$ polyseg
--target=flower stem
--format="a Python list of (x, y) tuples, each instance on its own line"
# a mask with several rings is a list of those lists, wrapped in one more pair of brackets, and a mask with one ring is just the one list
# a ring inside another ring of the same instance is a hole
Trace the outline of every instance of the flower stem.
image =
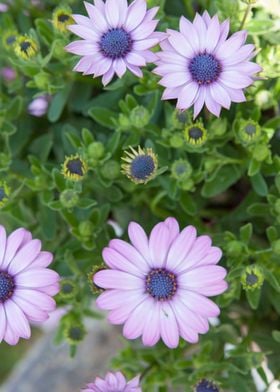
[(250, 12), (252, 7), (251, 4), (248, 4), (242, 20), (239, 30), (242, 30), (243, 29), (248, 16)]

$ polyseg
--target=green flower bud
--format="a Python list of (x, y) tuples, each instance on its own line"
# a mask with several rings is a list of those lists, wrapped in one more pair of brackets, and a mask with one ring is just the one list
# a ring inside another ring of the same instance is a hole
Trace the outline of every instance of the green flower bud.
[(172, 114), (171, 122), (173, 126), (173, 128), (178, 129), (182, 129), (184, 128), (186, 123), (188, 120), (188, 118), (187, 111), (182, 111), (174, 110)]
[(101, 159), (104, 155), (105, 149), (104, 145), (100, 142), (92, 142), (88, 147), (88, 156), (92, 159), (97, 160)]
[(77, 294), (78, 293), (78, 289), (75, 283), (75, 282), (70, 279), (64, 279), (60, 281), (60, 289), (59, 296), (62, 298), (67, 300), (70, 299), (74, 298)]
[(253, 157), (256, 161), (261, 162), (265, 160), (269, 155), (269, 148), (265, 145), (258, 145), (254, 148), (253, 153)]
[(183, 146), (184, 142), (183, 137), (182, 139), (181, 135), (175, 135), (177, 134), (173, 135), (170, 139), (170, 143), (171, 147), (175, 148), (179, 148)]
[(187, 160), (179, 159), (181, 160), (178, 160), (174, 161), (171, 167), (171, 172), (172, 177), (181, 182), (182, 181), (188, 180), (192, 173), (192, 168), (190, 164)]
[(86, 331), (84, 327), (81, 323), (77, 322), (74, 322), (73, 324), (69, 322), (69, 325), (66, 325), (64, 332), (66, 339), (69, 343), (71, 345), (76, 345), (81, 342), (84, 338), (86, 334)]
[(79, 233), (84, 237), (90, 237), (93, 233), (93, 229), (94, 227), (92, 222), (90, 221), (84, 221), (80, 223), (78, 227)]
[(73, 190), (67, 189), (60, 194), (60, 201), (63, 207), (67, 208), (71, 208), (75, 207), (78, 203), (79, 201), (79, 197), (78, 193)]
[(249, 265), (251, 266), (247, 266), (241, 276), (241, 281), (242, 285), (245, 290), (254, 290), (259, 288), (263, 285), (264, 277), (262, 271), (260, 267), (256, 265)]
[(132, 110), (130, 114), (130, 118), (131, 124), (137, 128), (142, 128), (148, 125), (150, 119), (150, 115), (148, 110), (145, 107), (141, 106), (137, 106)]
[(241, 141), (245, 144), (250, 144), (259, 140), (261, 134), (261, 130), (260, 125), (256, 122), (252, 120), (250, 120), (246, 121), (242, 120), (239, 127), (238, 134)]
[(244, 246), (242, 242), (236, 240), (232, 240), (227, 243), (226, 248), (228, 255), (233, 256), (238, 256), (242, 254), (244, 250)]
[(188, 144), (193, 146), (194, 147), (199, 147), (203, 145), (207, 140), (207, 132), (206, 130), (200, 122), (197, 122), (186, 127), (184, 131), (184, 136), (187, 143)]
[(272, 243), (272, 246), (273, 252), (277, 254), (278, 255), (280, 255), (280, 239), (277, 240)]
[(45, 72), (41, 72), (34, 76), (34, 80), (38, 88), (38, 89), (43, 90), (47, 90), (48, 86), (50, 82), (50, 74), (49, 74)]
[(120, 165), (117, 161), (111, 160), (107, 162), (106, 162), (102, 168), (101, 169), (101, 173), (103, 177), (107, 179), (112, 180), (116, 179), (120, 174)]

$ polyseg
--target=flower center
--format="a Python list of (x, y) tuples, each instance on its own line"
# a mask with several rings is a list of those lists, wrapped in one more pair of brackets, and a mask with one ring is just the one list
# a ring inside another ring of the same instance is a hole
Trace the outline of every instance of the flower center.
[(6, 272), (0, 272), (0, 303), (2, 303), (9, 299), (12, 296), (14, 292), (15, 286), (14, 278)]
[(155, 168), (155, 164), (153, 158), (149, 155), (140, 155), (136, 157), (135, 157), (133, 161), (131, 163), (131, 175), (135, 178), (140, 180), (144, 180), (148, 178), (154, 172)]
[(9, 45), (13, 44), (15, 42), (16, 38), (16, 37), (15, 35), (11, 35), (6, 38), (6, 43)]
[(65, 14), (61, 14), (57, 16), (59, 17), (57, 18), (59, 22), (63, 23), (69, 20), (70, 18), (70, 16)]
[(203, 380), (201, 380), (197, 385), (195, 389), (196, 392), (219, 392), (219, 390), (217, 386), (212, 382), (205, 379)]
[(103, 55), (109, 58), (113, 59), (122, 58), (126, 56), (131, 50), (132, 46), (132, 40), (131, 35), (122, 28), (113, 28), (102, 35), (100, 42), (100, 48)]
[(247, 126), (246, 124), (245, 131), (249, 136), (253, 136), (256, 132), (256, 126), (252, 124), (248, 124)]
[(189, 66), (189, 70), (192, 76), (193, 80), (200, 84), (210, 84), (216, 81), (221, 73), (222, 67), (220, 62), (211, 54), (204, 53), (196, 56), (190, 61)]
[(31, 46), (31, 43), (27, 41), (23, 41), (25, 42), (20, 43), (20, 47), (21, 51), (25, 52), (26, 54), (28, 50)]
[(84, 173), (83, 168), (83, 164), (80, 159), (71, 159), (73, 160), (69, 160), (69, 161), (66, 166), (67, 166), (67, 168), (71, 174), (76, 174), (80, 176), (83, 176)]
[(251, 286), (252, 285), (256, 284), (258, 281), (258, 277), (253, 273), (249, 273), (251, 274), (247, 274), (246, 279), (246, 283)]
[(158, 268), (160, 269), (152, 269), (146, 277), (145, 281), (146, 285), (146, 291), (155, 299), (161, 301), (170, 300), (175, 294), (177, 290), (177, 279), (175, 274), (165, 269)]
[(203, 136), (203, 132), (200, 128), (196, 127), (193, 127), (189, 129), (189, 136), (191, 139), (198, 140), (202, 138)]

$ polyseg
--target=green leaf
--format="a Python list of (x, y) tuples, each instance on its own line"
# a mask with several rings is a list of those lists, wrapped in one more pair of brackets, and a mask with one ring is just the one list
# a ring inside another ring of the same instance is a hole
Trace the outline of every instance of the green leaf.
[(261, 289), (256, 289), (254, 290), (250, 290), (246, 291), (246, 296), (249, 303), (252, 309), (257, 309), (260, 299), (261, 293)]
[(83, 141), (86, 146), (89, 146), (94, 140), (93, 134), (86, 128), (83, 128), (82, 131), (82, 137)]
[(249, 176), (252, 176), (258, 173), (260, 169), (261, 166), (261, 162), (259, 162), (255, 160), (252, 158), (249, 164), (248, 173)]
[(279, 293), (280, 293), (280, 284), (274, 273), (269, 270), (268, 268), (264, 267), (263, 268), (265, 277), (269, 284)]
[(88, 110), (88, 112), (89, 116), (95, 120), (96, 122), (105, 127), (110, 129), (114, 129), (116, 128), (116, 124), (115, 122), (117, 118), (116, 114), (112, 111), (108, 109), (101, 107), (93, 107)]
[(37, 138), (31, 143), (30, 150), (35, 155), (39, 156), (41, 161), (45, 161), (48, 157), (49, 154), (52, 147), (53, 141), (52, 134), (48, 133), (50, 134), (45, 134)]
[(53, 40), (53, 31), (52, 27), (49, 22), (45, 19), (36, 19), (35, 22), (36, 27), (39, 34), (43, 41), (49, 46), (52, 44)]
[(72, 86), (71, 84), (67, 84), (65, 88), (57, 93), (52, 100), (48, 110), (48, 118), (50, 122), (54, 122), (58, 121), (60, 117), (67, 102)]
[(19, 96), (18, 96), (11, 100), (11, 101), (9, 104), (8, 109), (7, 107), (6, 118), (8, 120), (12, 120), (18, 118), (22, 110), (23, 104), (23, 98)]
[(78, 205), (76, 206), (83, 209), (87, 209), (92, 207), (98, 204), (97, 203), (95, 200), (87, 198), (82, 198), (84, 199), (80, 199)]
[(259, 171), (258, 173), (250, 177), (251, 182), (254, 189), (257, 194), (261, 196), (266, 196), (268, 193), (268, 188), (263, 176), (262, 175)]
[(272, 335), (275, 341), (279, 343), (280, 343), (280, 330), (274, 330), (273, 332), (272, 330)]
[(269, 239), (270, 243), (271, 243), (278, 239), (279, 237), (277, 229), (273, 226), (271, 226), (267, 228), (266, 231), (267, 238)]
[(266, 18), (267, 19), (260, 20), (262, 19), (253, 19), (247, 23), (246, 28), (249, 32), (250, 34), (255, 35), (262, 35), (273, 31), (276, 30), (276, 26), (274, 26), (274, 21)]
[(250, 240), (252, 235), (253, 229), (252, 223), (248, 223), (240, 228), (240, 238), (242, 241), (243, 242), (247, 244)]
[(247, 208), (247, 211), (250, 215), (255, 216), (266, 216), (269, 214), (270, 210), (270, 208), (268, 204), (264, 203), (253, 203), (252, 205)]
[(207, 198), (209, 197), (213, 197), (223, 192), (236, 182), (238, 181), (242, 174), (242, 171), (239, 166), (230, 165), (226, 165), (219, 169), (216, 173), (214, 177), (208, 182), (206, 181), (203, 187), (201, 192), (202, 196)]
[(192, 216), (196, 215), (197, 213), (197, 206), (193, 199), (193, 198), (189, 193), (185, 192), (181, 195), (180, 203), (184, 211), (188, 214)]

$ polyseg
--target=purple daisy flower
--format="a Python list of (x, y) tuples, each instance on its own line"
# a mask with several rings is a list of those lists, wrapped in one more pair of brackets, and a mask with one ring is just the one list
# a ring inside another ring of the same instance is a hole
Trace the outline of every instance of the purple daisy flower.
[(169, 218), (155, 226), (148, 238), (142, 227), (134, 222), (129, 223), (128, 233), (132, 245), (118, 239), (111, 240), (108, 247), (103, 250), (103, 257), (106, 263), (111, 268), (97, 272), (94, 277), (94, 283), (98, 286), (107, 290), (97, 298), (97, 306), (102, 309), (110, 310), (108, 319), (111, 324), (124, 324), (123, 333), (126, 338), (135, 339), (142, 335), (143, 345), (152, 346), (161, 338), (169, 348), (177, 348), (179, 341), (179, 336), (191, 343), (198, 343), (198, 333), (205, 333), (209, 330), (208, 318), (217, 316), (220, 312), (218, 306), (206, 297), (223, 293), (227, 288), (227, 284), (224, 280), (226, 269), (216, 265), (222, 256), (222, 252), (219, 248), (212, 246), (210, 237), (206, 235), (197, 237), (196, 230), (193, 226), (187, 226), (180, 234), (178, 222), (173, 218)]
[(55, 309), (56, 304), (52, 297), (59, 292), (59, 275), (55, 272), (46, 268), (52, 261), (53, 256), (50, 252), (41, 251), (41, 241), (37, 239), (32, 239), (31, 233), (23, 228), (19, 228), (13, 232), (7, 237), (4, 227), (0, 225), (0, 341), (5, 340), (8, 344), (13, 345), (17, 344), (20, 337), (29, 339), (31, 335), (29, 322), (41, 323), (48, 318), (48, 313)]
[(247, 101), (242, 90), (253, 83), (253, 75), (263, 70), (260, 66), (250, 61), (255, 54), (255, 46), (251, 44), (244, 45), (247, 37), (247, 32), (243, 30), (235, 33), (227, 39), (230, 25), (228, 19), (220, 24), (217, 15), (211, 18), (206, 10), (201, 17), (198, 13), (192, 23), (182, 16), (180, 20), (180, 32), (168, 30), (169, 37), (161, 43), (162, 52), (157, 53), (160, 59), (154, 72), (162, 77), (160, 84), (166, 87), (162, 99), (177, 99), (177, 109), (185, 110), (194, 105), (194, 119), (199, 114), (205, 104), (209, 111), (219, 118), (221, 107), (229, 109), (232, 102), (242, 102)]
[(143, 77), (140, 67), (145, 66), (147, 62), (153, 62), (157, 60), (156, 55), (149, 50), (159, 43), (161, 37), (166, 34), (153, 32), (157, 25), (158, 21), (153, 19), (158, 10), (158, 6), (147, 11), (147, 5), (145, 0), (135, 0), (128, 7), (127, 0), (107, 0), (105, 4), (102, 0), (94, 0), (94, 6), (85, 1), (85, 6), (88, 12), (89, 18), (81, 15), (73, 15), (76, 25), (68, 26), (69, 30), (84, 39), (73, 42), (66, 46), (66, 50), (77, 55), (83, 56), (73, 70), (81, 72), (85, 75), (93, 74), (96, 77), (103, 75), (102, 81), (105, 86), (111, 81), (115, 73), (121, 78), (128, 69), (138, 77)]
[(139, 375), (128, 382), (127, 382), (125, 378), (121, 372), (111, 373), (113, 372), (108, 372), (104, 379), (97, 377), (93, 383), (88, 384), (86, 389), (82, 389), (81, 392), (141, 392), (142, 390), (139, 384)]

